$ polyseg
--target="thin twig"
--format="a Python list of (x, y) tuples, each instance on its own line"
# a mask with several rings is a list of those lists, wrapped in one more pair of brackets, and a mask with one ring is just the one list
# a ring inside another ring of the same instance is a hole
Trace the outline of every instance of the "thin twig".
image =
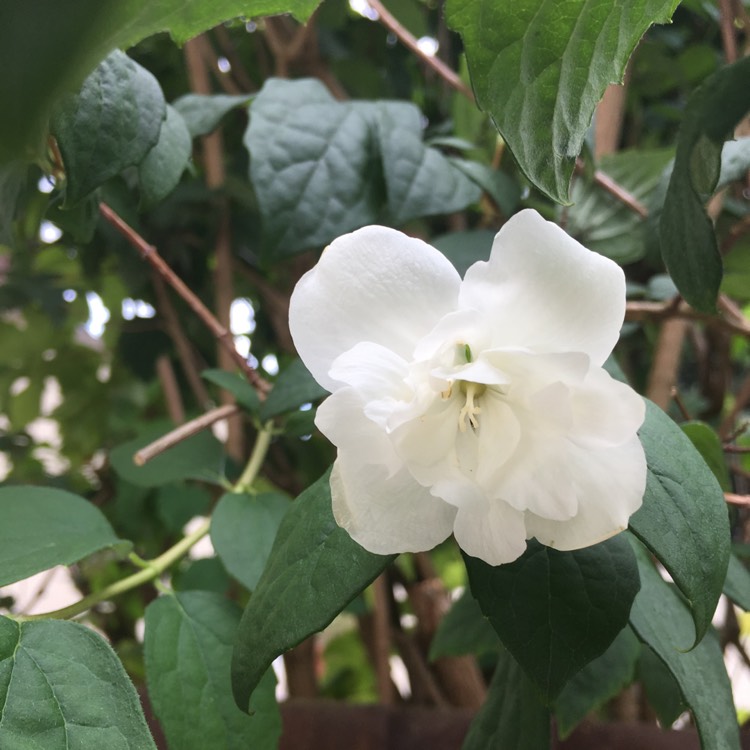
[(631, 301), (627, 303), (625, 319), (629, 321), (635, 321), (656, 320), (674, 318), (680, 318), (714, 322), (734, 333), (750, 337), (750, 322), (744, 317), (730, 319), (700, 312), (692, 308), (682, 301), (677, 306), (671, 300), (667, 302)]
[(240, 409), (236, 404), (228, 404), (216, 408), (178, 427), (136, 452), (133, 457), (133, 461), (137, 466), (141, 466), (175, 445), (200, 432), (218, 421), (231, 417), (238, 413)]
[[(649, 214), (648, 209), (641, 203), (628, 191), (616, 182), (608, 175), (604, 172), (598, 169), (594, 171), (593, 178), (594, 182), (624, 205), (643, 219), (647, 218)], [(580, 158), (576, 160), (576, 172), (580, 174), (585, 173), (585, 166)]]
[(171, 419), (174, 424), (182, 424), (185, 420), (185, 413), (179, 387), (171, 361), (167, 354), (161, 354), (156, 361), (156, 370), (162, 389), (164, 395), (168, 413)]
[(227, 328), (220, 323), (201, 301), (174, 272), (161, 257), (155, 247), (149, 244), (110, 207), (104, 203), (99, 203), (99, 209), (103, 217), (113, 226), (139, 251), (141, 255), (179, 295), (195, 313), (227, 351), (233, 360), (240, 368), (250, 384), (257, 390), (262, 399), (270, 389), (270, 384), (266, 382), (235, 348), (233, 336)]
[(692, 417), (684, 402), (680, 393), (676, 386), (673, 386), (671, 392), (671, 396), (678, 408), (683, 418), (687, 421), (692, 421)]
[(724, 492), (724, 498), (727, 503), (734, 505), (746, 507), (750, 507), (750, 495), (739, 495), (739, 494)]
[(368, 0), (368, 4), (377, 12), (380, 22), (390, 31), (407, 47), (428, 66), (436, 72), (441, 78), (471, 101), (474, 102), (474, 96), (471, 90), (452, 69), (437, 57), (426, 54), (419, 46), (417, 40), (388, 10), (380, 0)]

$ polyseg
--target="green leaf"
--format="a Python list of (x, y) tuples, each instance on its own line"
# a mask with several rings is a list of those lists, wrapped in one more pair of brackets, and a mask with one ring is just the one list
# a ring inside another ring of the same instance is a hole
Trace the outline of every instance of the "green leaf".
[(442, 235), (431, 240), (431, 244), (440, 251), (449, 259), (461, 276), (465, 275), (467, 269), (477, 261), (486, 261), (489, 257), (496, 232), (490, 230), (482, 229), (460, 231)]
[(686, 434), (700, 454), (716, 478), (723, 491), (730, 491), (731, 483), (724, 453), (720, 438), (715, 430), (705, 423), (698, 421), (692, 421), (681, 425), (682, 431)]
[(190, 160), (192, 149), (191, 137), (184, 120), (176, 109), (167, 104), (165, 119), (162, 123), (158, 141), (139, 165), (139, 182), (141, 190), (141, 207), (146, 208), (152, 207), (171, 193), (177, 185)]
[(182, 750), (202, 750), (213, 747), (229, 750), (276, 750), (281, 730), (280, 714), (274, 696), (275, 680), (272, 670), (267, 673), (254, 695), (255, 714), (251, 717), (239, 709), (232, 698), (230, 682), (230, 666), (232, 647), (241, 613), (238, 606), (219, 594), (205, 591), (191, 591), (159, 597), (147, 607), (145, 619), (145, 659), (149, 695), (170, 746)]
[(422, 139), (421, 113), (417, 107), (407, 102), (380, 102), (375, 107), (377, 132), (385, 177), (389, 218), (394, 224), (402, 224), (417, 217), (459, 211), (480, 200), (481, 191), (478, 186), (438, 150), (425, 145)]
[(720, 175), (722, 146), (734, 127), (750, 108), (750, 91), (747, 86), (750, 69), (750, 58), (742, 58), (737, 62), (722, 69), (705, 81), (691, 96), (685, 109), (678, 137), (675, 161), (659, 223), (659, 234), (662, 256), (669, 272), (685, 300), (698, 310), (709, 313), (714, 312), (722, 275), (722, 264), (712, 222), (704, 210), (704, 204), (716, 187)]
[(645, 451), (648, 467), (647, 484), (642, 507), (630, 518), (630, 530), (644, 543), (666, 568), (687, 600), (692, 612), (695, 625), (695, 637), (679, 645), (685, 649), (700, 641), (710, 625), (725, 580), (729, 556), (729, 529), (727, 511), (721, 488), (712, 473), (688, 438), (668, 416), (651, 402), (647, 402), (646, 420), (639, 433)]
[(360, 547), (335, 521), (332, 514), (329, 477), (328, 472), (300, 495), (282, 521), (266, 567), (242, 617), (237, 636), (232, 663), (232, 681), (235, 699), (241, 708), (246, 709), (251, 695), (274, 659), (312, 634), (322, 629), (396, 557), (374, 555)]
[[(572, 192), (573, 205), (567, 209), (567, 231), (588, 248), (614, 260), (621, 264), (634, 262), (643, 258), (646, 253), (646, 227), (643, 219), (594, 182), (581, 178), (575, 180)], [(598, 165), (600, 170), (642, 203), (647, 203), (659, 185), (662, 174), (672, 155), (671, 150), (661, 149), (650, 151), (625, 151), (602, 157)]]
[(211, 539), (215, 549), (229, 573), (250, 590), (254, 590), (269, 558), (274, 540), (283, 518), (290, 506), (289, 498), (279, 493), (263, 493), (258, 495), (227, 493), (220, 499), (212, 516)]
[(650, 24), (668, 22), (679, 0), (630, 0), (626, 3), (604, 3), (597, 0), (536, 0), (511, 6), (491, 0), (447, 0), (446, 12), (447, 23), (463, 37), (473, 87), (479, 106), (489, 114), (525, 173), (535, 186), (558, 202), (567, 203), (570, 178), (597, 104), (609, 83), (622, 81), (627, 60)]
[(678, 593), (662, 579), (640, 544), (631, 540), (637, 556), (642, 586), (633, 604), (630, 619), (631, 625), (640, 639), (652, 649), (668, 668), (678, 683), (684, 699), (693, 714), (701, 740), (702, 750), (739, 750), (739, 734), (730, 685), (718, 640), (712, 631), (693, 650), (686, 652), (676, 650), (693, 637), (689, 613)]
[(568, 737), (573, 730), (589, 713), (598, 709), (632, 682), (641, 648), (639, 641), (631, 629), (626, 626), (618, 635), (603, 654), (587, 665), (566, 684), (554, 703), (554, 711), (557, 722), (558, 733), (561, 739)]
[(646, 644), (641, 644), (641, 652), (638, 664), (638, 678), (641, 682), (649, 704), (656, 714), (663, 728), (669, 728), (681, 714), (688, 710), (677, 682), (668, 668), (660, 658)]
[(186, 479), (201, 479), (207, 481), (215, 481), (220, 474), (224, 461), (224, 452), (222, 444), (209, 432), (201, 432), (180, 442), (141, 466), (137, 466), (133, 460), (135, 453), (162, 434), (163, 430), (150, 430), (147, 434), (116, 447), (110, 454), (110, 462), (117, 473), (124, 479), (139, 487), (157, 487)]
[(0, 617), (0, 747), (9, 750), (100, 750), (105, 747), (120, 750), (157, 750), (145, 721), (138, 696), (121, 663), (109, 645), (95, 632), (74, 622), (51, 620), (20, 623)]
[(482, 612), (480, 606), (467, 588), (460, 598), (455, 602), (440, 622), (430, 647), (429, 658), (432, 661), (445, 656), (460, 656), (468, 654), (480, 655), (497, 652), (502, 646), (494, 629)]
[(257, 413), (260, 407), (260, 401), (257, 392), (244, 377), (238, 374), (219, 369), (210, 369), (202, 372), (201, 377), (228, 391), (233, 394), (238, 403), (251, 413)]
[(511, 563), (495, 567), (464, 554), (472, 592), (503, 642), (548, 703), (558, 695), (567, 681), (587, 664), (605, 651), (627, 622), (631, 604), (639, 586), (637, 565), (629, 544), (622, 534), (591, 547), (567, 552), (558, 551), (531, 540), (523, 556)]
[(250, 152), (250, 176), (264, 220), (264, 229), (275, 258), (322, 245), (339, 235), (375, 220), (379, 204), (376, 153), (369, 122), (364, 108), (335, 101), (320, 81), (309, 79), (293, 81), (270, 79), (266, 83), (251, 105), (250, 122), (243, 141)]
[(83, 0), (62, 4), (55, 0), (37, 0), (32, 4), (17, 1), (0, 3), (0, 69), (6, 72), (0, 83), (0, 109), (6, 114), (0, 121), (0, 163), (18, 157), (19, 153), (27, 149), (31, 152), (42, 149), (45, 123), (54, 104), (64, 90), (75, 90), (100, 61), (116, 48), (125, 49), (158, 32), (169, 31), (175, 41), (181, 44), (194, 36), (223, 22), (239, 16), (252, 17), (290, 12), (300, 21), (307, 21), (321, 0), (162, 0), (157, 3), (150, 0), (125, 0), (104, 6), (99, 0)]
[(100, 510), (83, 498), (60, 489), (22, 486), (0, 487), (0, 511), (3, 520), (0, 526), (0, 586), (23, 579), (58, 565), (72, 564), (100, 550), (130, 544), (120, 540)]
[(248, 104), (254, 98), (249, 95), (231, 95), (219, 94), (211, 95), (189, 94), (181, 97), (173, 102), (173, 106), (183, 118), (192, 139), (193, 138), (208, 134), (216, 128), (223, 117), (231, 110)]
[(315, 381), (305, 366), (301, 359), (295, 359), (281, 372), (267, 398), (260, 408), (260, 417), (264, 421), (297, 408), (306, 403), (314, 402), (329, 393)]
[(750, 572), (742, 562), (734, 555), (730, 555), (726, 580), (724, 585), (723, 592), (732, 602), (746, 611), (750, 611)]
[(504, 650), (501, 654), (484, 704), (470, 726), (469, 732), (462, 746), (462, 750), (542, 750), (550, 748), (550, 723), (549, 712), (540, 702), (534, 686), (529, 680), (511, 654)]
[(52, 128), (61, 152), (66, 172), (66, 205), (76, 203), (105, 181), (118, 174), (126, 167), (139, 164), (157, 142), (166, 112), (166, 106), (160, 86), (154, 76), (119, 50), (114, 50), (86, 80), (77, 96), (67, 96), (54, 118)]
[(520, 201), (521, 193), (520, 185), (506, 173), (479, 162), (456, 158), (450, 158), (451, 163), (463, 172), (485, 192), (490, 196), (506, 217), (510, 217), (516, 210)]

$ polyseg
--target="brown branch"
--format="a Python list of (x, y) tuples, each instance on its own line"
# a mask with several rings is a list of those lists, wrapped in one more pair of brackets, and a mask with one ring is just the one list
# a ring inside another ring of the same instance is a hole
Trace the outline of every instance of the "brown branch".
[[(593, 179), (596, 184), (624, 205), (643, 219), (647, 218), (649, 214), (645, 206), (641, 203), (628, 191), (616, 182), (603, 171), (597, 169), (594, 172)], [(576, 161), (575, 171), (579, 174), (585, 173), (585, 165), (579, 157)]]
[[(703, 313), (692, 308), (681, 300), (676, 305), (674, 299), (667, 302), (633, 301), (627, 302), (625, 320), (640, 322), (648, 320), (659, 320), (677, 318), (710, 322), (714, 322), (732, 332), (744, 336), (750, 336), (750, 322), (743, 316), (738, 318), (734, 315), (730, 318)], [(720, 297), (719, 304), (720, 309), (725, 304)], [(729, 306), (725, 306), (728, 312)]]
[(391, 32), (424, 63), (439, 75), (444, 81), (471, 101), (475, 101), (473, 93), (457, 74), (441, 60), (435, 56), (427, 55), (420, 49), (416, 39), (387, 9), (380, 0), (368, 0), (368, 4), (377, 12), (381, 23)]
[(187, 336), (181, 326), (175, 309), (167, 293), (164, 281), (157, 271), (152, 271), (152, 281), (156, 296), (157, 308), (163, 318), (166, 331), (174, 343), (176, 351), (190, 388), (201, 407), (206, 408), (210, 401), (208, 391), (196, 367), (191, 346)]
[(163, 354), (158, 357), (156, 361), (156, 370), (165, 398), (168, 413), (172, 421), (176, 424), (182, 424), (185, 420), (185, 413), (179, 388), (172, 364), (167, 354)]
[(386, 705), (392, 705), (395, 701), (395, 692), (393, 683), (390, 676), (390, 663), (389, 659), (391, 646), (390, 623), (391, 616), (390, 607), (390, 597), (388, 592), (389, 580), (386, 573), (382, 573), (373, 583), (374, 600), (373, 627), (373, 656), (379, 702)]
[(152, 443), (137, 451), (132, 458), (136, 466), (141, 466), (175, 445), (202, 431), (216, 422), (233, 416), (239, 412), (239, 408), (235, 403), (218, 407), (180, 426), (174, 430), (160, 437)]
[(738, 57), (737, 43), (735, 33), (735, 9), (733, 0), (719, 0), (720, 18), (720, 26), (722, 41), (725, 57), (727, 64), (731, 64), (737, 61)]
[(677, 378), (685, 336), (687, 332), (688, 321), (672, 318), (666, 320), (662, 323), (648, 380), (646, 391), (646, 396), (664, 411), (668, 407)]
[(234, 340), (229, 330), (217, 320), (201, 301), (174, 272), (158, 253), (155, 247), (149, 244), (110, 207), (104, 203), (99, 203), (99, 209), (103, 217), (138, 250), (142, 258), (147, 261), (169, 286), (171, 286), (188, 305), (225, 349), (231, 359), (240, 369), (262, 399), (270, 389), (270, 384), (257, 373), (235, 348)]
[(738, 506), (746, 507), (750, 507), (750, 495), (739, 495), (739, 494), (724, 492), (724, 498), (727, 503)]

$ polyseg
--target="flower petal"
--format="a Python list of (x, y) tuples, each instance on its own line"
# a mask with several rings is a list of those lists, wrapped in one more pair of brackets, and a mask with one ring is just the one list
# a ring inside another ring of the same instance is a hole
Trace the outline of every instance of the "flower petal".
[(582, 352), (588, 354), (595, 365), (601, 365), (611, 352), (618, 338), (625, 311), (625, 281), (623, 272), (613, 261), (588, 250), (553, 223), (545, 221), (534, 210), (524, 210), (513, 216), (497, 233), (489, 261), (476, 263), (469, 268), (461, 288), (459, 302), (460, 308), (478, 308), (485, 313), (488, 327), (493, 327), (492, 347), (521, 347), (541, 352)]
[(363, 463), (383, 464), (389, 474), (393, 474), (403, 466), (403, 462), (396, 454), (384, 430), (364, 414), (364, 401), (353, 388), (345, 387), (333, 393), (319, 405), (315, 419), (316, 426), (333, 444), (340, 448), (345, 448), (359, 457)]
[(468, 554), (483, 560), (493, 566), (511, 562), (519, 557), (526, 549), (526, 532), (523, 513), (502, 502), (491, 502), (485, 513), (479, 516), (471, 506), (459, 508), (454, 525), (454, 535), (461, 549)]
[(336, 522), (349, 533), (352, 538), (370, 552), (381, 554), (424, 551), (432, 548), (448, 537), (452, 530), (456, 509), (430, 494), (430, 490), (418, 484), (404, 468), (389, 478), (384, 466), (361, 464), (356, 456), (346, 450), (339, 450), (331, 476), (332, 507)]
[(612, 448), (593, 449), (574, 446), (567, 453), (575, 483), (578, 502), (578, 511), (574, 518), (563, 521), (555, 521), (540, 517), (529, 511), (526, 515), (526, 526), (529, 537), (536, 537), (541, 543), (560, 550), (578, 549), (595, 544), (612, 536), (627, 528), (629, 518), (642, 504), (646, 480), (646, 460), (640, 441), (636, 436), (625, 444)]
[(620, 444), (630, 439), (642, 425), (645, 418), (645, 403), (642, 397), (629, 386), (611, 378), (607, 372), (600, 368), (592, 368), (581, 386), (571, 388), (573, 419), (571, 438), (580, 444), (593, 447)]
[(445, 256), (422, 241), (385, 227), (369, 226), (338, 238), (326, 249), (317, 265), (303, 276), (297, 284), (290, 300), (289, 320), (292, 337), (299, 354), (314, 377), (323, 387), (333, 390), (340, 386), (329, 374), (333, 360), (362, 340), (380, 344), (410, 361), (416, 342), (429, 331), (440, 318), (455, 308), (461, 279)]

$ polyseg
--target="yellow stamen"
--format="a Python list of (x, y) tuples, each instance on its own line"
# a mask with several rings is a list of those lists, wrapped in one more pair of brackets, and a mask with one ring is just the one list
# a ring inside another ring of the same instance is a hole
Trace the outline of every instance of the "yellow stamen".
[(486, 389), (486, 385), (465, 381), (461, 383), (461, 389), (466, 395), (466, 401), (464, 406), (459, 413), (459, 430), (466, 433), (467, 427), (467, 419), (472, 428), (476, 430), (478, 426), (477, 414), (481, 413), (481, 408), (475, 404), (475, 398), (479, 398), (483, 394)]

